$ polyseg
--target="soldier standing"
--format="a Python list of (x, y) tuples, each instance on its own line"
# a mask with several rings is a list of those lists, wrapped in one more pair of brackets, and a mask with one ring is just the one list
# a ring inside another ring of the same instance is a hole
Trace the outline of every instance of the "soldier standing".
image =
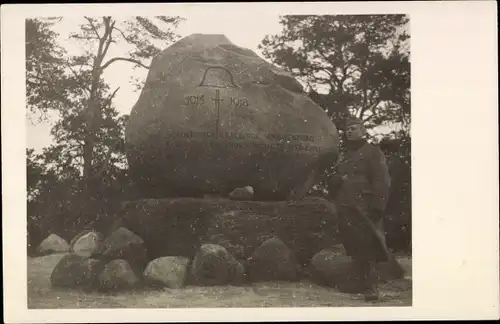
[(331, 198), (335, 201), (339, 214), (339, 230), (342, 242), (348, 255), (353, 258), (355, 271), (360, 284), (351, 292), (358, 293), (364, 293), (366, 300), (378, 300), (378, 291), (372, 273), (372, 268), (375, 262), (391, 261), (391, 256), (385, 244), (383, 225), (384, 213), (390, 190), (391, 181), (384, 154), (378, 147), (367, 142), (365, 138), (365, 130), (360, 119), (347, 116), (345, 126), (345, 153), (340, 156), (335, 175), (329, 179), (328, 185)]

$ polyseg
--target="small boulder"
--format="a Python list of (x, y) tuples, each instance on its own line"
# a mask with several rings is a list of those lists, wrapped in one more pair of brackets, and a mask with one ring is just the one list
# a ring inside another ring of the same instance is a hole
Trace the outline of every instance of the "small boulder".
[(85, 258), (81, 256), (74, 254), (68, 254), (63, 257), (57, 264), (53, 270), (50, 277), (51, 285), (55, 287), (75, 287), (80, 284), (78, 274), (81, 264)]
[(85, 287), (90, 288), (98, 288), (98, 278), (105, 265), (105, 263), (99, 260), (87, 258), (81, 263), (81, 267), (84, 279)]
[(326, 285), (335, 287), (338, 282), (343, 280), (352, 269), (352, 262), (351, 258), (345, 255), (337, 253), (330, 249), (324, 249), (314, 255), (310, 263), (310, 272), (313, 280)]
[(244, 267), (222, 246), (214, 244), (203, 244), (195, 256), (191, 268), (191, 276), (196, 284), (205, 285), (216, 285), (239, 284), (244, 281), (245, 273)]
[(319, 252), (311, 259), (310, 268), (312, 280), (324, 285), (338, 288), (341, 292), (350, 293), (354, 293), (359, 292), (366, 288), (367, 283), (356, 268), (353, 259), (349, 256), (342, 254), (330, 249), (324, 249)]
[(180, 288), (184, 286), (190, 261), (188, 258), (182, 257), (169, 256), (167, 257), (163, 257), (153, 260), (148, 264), (144, 273), (144, 280), (148, 285), (155, 286), (173, 288)]
[(249, 201), (253, 200), (254, 191), (253, 187), (249, 186), (246, 186), (246, 187), (234, 189), (229, 195), (229, 199), (231, 200), (242, 201)]
[(113, 260), (120, 259), (126, 260), (135, 272), (136, 276), (140, 277), (148, 263), (147, 253), (143, 239), (134, 233), (123, 227), (120, 227), (109, 235), (105, 240), (92, 255), (92, 257), (109, 262)]
[(50, 234), (46, 239), (41, 242), (36, 251), (38, 254), (61, 253), (69, 252), (70, 251), (70, 247), (67, 241), (55, 234)]
[(89, 233), (93, 232), (94, 231), (90, 229), (87, 229), (83, 230), (76, 235), (71, 240), (69, 244), (72, 248), (73, 247), (77, 240), (81, 238), (83, 236)]
[[(362, 279), (362, 277), (355, 265), (354, 261), (351, 257), (346, 255), (345, 251), (341, 245), (332, 248), (322, 250), (313, 257), (310, 264), (310, 273), (314, 281), (329, 286), (336, 286), (341, 290), (347, 292), (356, 291), (364, 287), (365, 283)], [(404, 270), (395, 258), (391, 258), (389, 262), (377, 262), (372, 269), (373, 280), (381, 282), (403, 278), (405, 273)]]
[(117, 259), (110, 262), (106, 264), (103, 270), (99, 275), (99, 287), (101, 291), (112, 291), (125, 290), (134, 288), (138, 285), (139, 281), (137, 277), (129, 264), (126, 260), (121, 259)]
[(299, 266), (293, 253), (279, 238), (274, 237), (269, 239), (268, 239), (257, 248), (253, 253), (251, 257), (248, 261), (249, 265), (248, 273), (251, 280), (254, 281), (271, 281), (275, 280), (284, 281), (290, 281), (297, 280), (299, 276)]
[(237, 241), (231, 241), (226, 235), (221, 233), (216, 233), (218, 234), (210, 235), (205, 242), (207, 244), (214, 244), (219, 245), (225, 248), (230, 254), (234, 256), (237, 260), (244, 259), (244, 245)]
[(102, 234), (92, 231), (90, 231), (83, 235), (78, 238), (72, 245), (72, 249), (74, 253), (82, 256), (89, 257), (96, 251), (103, 239)]
[(102, 268), (100, 260), (90, 259), (86, 259), (85, 257), (75, 254), (68, 254), (61, 259), (52, 272), (50, 277), (51, 285), (55, 287), (75, 288), (80, 287), (90, 287), (94, 285), (98, 274)]

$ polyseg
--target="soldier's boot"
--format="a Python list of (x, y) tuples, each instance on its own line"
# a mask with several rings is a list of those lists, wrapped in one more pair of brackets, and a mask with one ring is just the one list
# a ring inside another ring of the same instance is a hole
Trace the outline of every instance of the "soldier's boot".
[(390, 269), (392, 274), (395, 279), (400, 279), (404, 278), (405, 274), (405, 270), (404, 269), (399, 262), (392, 254), (389, 260), (391, 267)]
[(380, 297), (377, 285), (375, 284), (373, 284), (373, 285), (366, 289), (363, 294), (366, 301), (378, 301)]
[(366, 301), (377, 301), (379, 298), (379, 292), (376, 281), (374, 277), (373, 272), (374, 264), (370, 262), (367, 262), (368, 265), (366, 267), (365, 272), (366, 288), (363, 294)]
[(359, 277), (359, 293), (363, 294), (365, 301), (375, 301), (379, 299), (379, 293), (378, 288), (376, 284), (376, 281), (373, 275), (373, 263), (365, 260), (355, 260), (355, 270)]

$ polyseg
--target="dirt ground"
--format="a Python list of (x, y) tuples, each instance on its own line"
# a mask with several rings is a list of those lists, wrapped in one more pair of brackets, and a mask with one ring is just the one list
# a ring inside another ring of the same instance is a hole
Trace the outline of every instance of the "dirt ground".
[(55, 289), (50, 286), (50, 275), (54, 267), (64, 254), (56, 254), (28, 259), (28, 308), (44, 309), (107, 308), (156, 308), (215, 307), (307, 307), (376, 306), (411, 306), (412, 302), (411, 267), (411, 259), (399, 258), (400, 262), (407, 271), (407, 276), (403, 279), (385, 283), (380, 285), (381, 300), (373, 303), (365, 302), (361, 295), (352, 295), (341, 293), (335, 289), (316, 285), (308, 282), (288, 283), (260, 283), (242, 287), (231, 286), (217, 287), (193, 287), (189, 286), (181, 289), (169, 289), (127, 292), (114, 295), (109, 295), (97, 293), (87, 293), (77, 290), (67, 290)]

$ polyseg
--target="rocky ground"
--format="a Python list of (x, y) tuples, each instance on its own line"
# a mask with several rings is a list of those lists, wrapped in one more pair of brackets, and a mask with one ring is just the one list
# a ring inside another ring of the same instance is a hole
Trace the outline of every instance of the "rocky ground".
[(303, 307), (326, 306), (330, 307), (351, 306), (412, 306), (411, 260), (403, 257), (398, 258), (408, 274), (404, 279), (393, 281), (380, 285), (381, 299), (378, 303), (366, 303), (360, 295), (343, 294), (332, 288), (322, 287), (308, 282), (288, 283), (260, 283), (247, 286), (199, 287), (190, 286), (180, 289), (145, 290), (119, 293), (114, 295), (98, 293), (88, 293), (78, 290), (53, 289), (50, 284), (50, 274), (58, 262), (66, 254), (54, 254), (40, 257), (28, 258), (28, 307), (41, 309), (68, 308), (171, 308), (194, 307)]

